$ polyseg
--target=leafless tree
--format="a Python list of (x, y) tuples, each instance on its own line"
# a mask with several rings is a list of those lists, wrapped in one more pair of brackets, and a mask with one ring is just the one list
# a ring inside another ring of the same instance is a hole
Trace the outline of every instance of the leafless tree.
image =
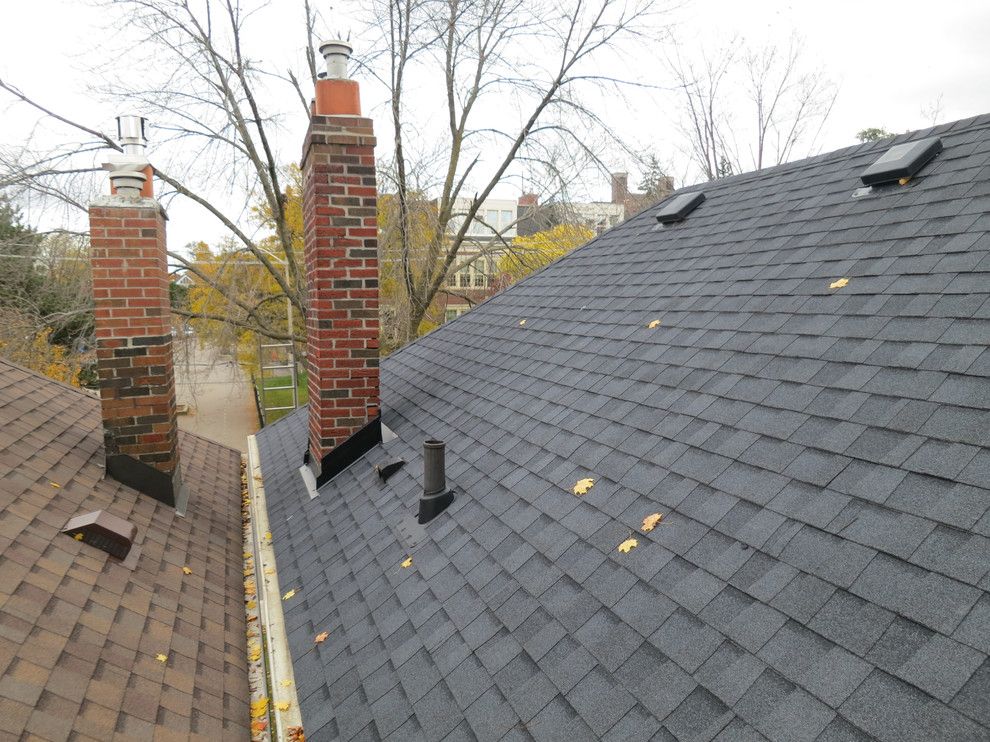
[(702, 50), (699, 62), (686, 59), (676, 53), (671, 58), (670, 66), (681, 93), (682, 129), (689, 146), (689, 154), (706, 179), (713, 180), (734, 173), (777, 165), (812, 151), (832, 108), (838, 89), (819, 69), (808, 69), (804, 63), (800, 39), (793, 36), (786, 47), (770, 46), (757, 49), (747, 48), (735, 39), (714, 55)]
[[(561, 143), (599, 162), (602, 147), (614, 142), (599, 116), (585, 102), (581, 91), (597, 86), (616, 86), (620, 81), (602, 74), (596, 63), (603, 53), (623, 42), (635, 40), (655, 10), (653, 0), (579, 0), (564, 4), (523, 0), (374, 0), (372, 24), (381, 53), (364, 61), (389, 93), (393, 157), (390, 168), (395, 189), (401, 284), (408, 306), (404, 341), (415, 337), (426, 314), (465, 245), (484, 201), (513, 173), (513, 166), (538, 167), (566, 181), (571, 173), (567, 162), (546, 159)], [(435, 194), (436, 227), (425, 245), (418, 244), (412, 216), (416, 211), (412, 174), (418, 171), (422, 139), (430, 152), (442, 151), (444, 160)], [(423, 124), (422, 111), (437, 110), (442, 124)], [(491, 125), (514, 117), (513, 125)], [(417, 251), (424, 253), (424, 260), (415, 260)], [(492, 116), (494, 106), (502, 115)]]
[[(242, 252), (261, 265), (300, 314), (305, 310), (306, 297), (298, 244), (288, 224), (284, 166), (274, 145), (279, 112), (266, 109), (265, 87), (274, 83), (293, 88), (304, 104), (315, 72), (312, 45), (317, 17), (306, 0), (298, 8), (308, 51), (304, 84), (295, 73), (262, 68), (243, 47), (244, 28), (253, 13), (234, 0), (209, 0), (195, 5), (184, 0), (118, 0), (106, 3), (106, 10), (120, 19), (121, 28), (139, 36), (140, 45), (158, 64), (143, 67), (138, 77), (121, 74), (109, 67), (101, 71), (103, 94), (121, 103), (121, 110), (138, 110), (151, 119), (160, 137), (154, 158), (155, 174), (167, 187), (158, 197), (167, 202), (176, 197), (190, 200), (211, 215), (233, 236)], [(84, 135), (83, 141), (69, 142), (53, 151), (41, 153), (26, 148), (0, 154), (0, 188), (27, 191), (84, 210), (90, 198), (100, 150), (120, 148), (114, 138), (94, 125), (73, 119), (41, 99), (19, 89), (12, 81), (0, 79), (0, 89), (49, 118)], [(279, 339), (289, 339), (285, 325), (268, 322), (263, 307), (269, 298), (255, 301), (227, 293), (231, 311), (216, 317), (180, 309), (177, 313), (228, 322)], [(226, 289), (185, 254), (175, 251), (168, 253), (174, 264), (222, 293)], [(263, 240), (249, 224), (252, 207), (264, 213), (275, 237)], [(90, 188), (79, 188), (80, 178), (87, 178)]]
[[(601, 117), (585, 102), (584, 91), (618, 86), (621, 81), (602, 75), (596, 60), (641, 36), (653, 18), (655, 0), (572, 0), (566, 4), (517, 0), (374, 0), (361, 35), (375, 51), (362, 58), (363, 74), (381, 82), (388, 99), (391, 147), (387, 182), (398, 202), (396, 223), (402, 320), (398, 343), (414, 338), (426, 313), (456, 261), (480, 206), (519, 167), (540, 168), (564, 182), (588, 159), (600, 164), (602, 151), (611, 141)], [(278, 339), (290, 339), (285, 326), (269, 309), (272, 302), (286, 295), (300, 315), (307, 306), (299, 236), (288, 219), (286, 170), (276, 144), (281, 112), (272, 106), (269, 91), (282, 85), (307, 116), (316, 66), (313, 48), (318, 30), (327, 28), (308, 0), (293, 3), (306, 52), (304, 72), (273, 70), (244, 48), (255, 8), (234, 0), (107, 0), (106, 7), (154, 64), (135, 77), (108, 65), (100, 74), (103, 94), (147, 116), (156, 126), (155, 171), (166, 187), (161, 199), (183, 198), (208, 212), (238, 243), (230, 261), (259, 263), (277, 285), (277, 293), (241, 295), (181, 251), (169, 253), (174, 265), (225, 296), (224, 312), (178, 310), (180, 314), (230, 323)], [(78, 131), (83, 140), (44, 154), (20, 152), (0, 164), (0, 184), (59, 199), (74, 209), (84, 209), (91, 195), (71, 185), (92, 176), (100, 149), (119, 148), (113, 137), (92, 123), (76, 120), (10, 80), (0, 80), (0, 89), (54, 121)], [(418, 197), (429, 202), (437, 217), (424, 246), (412, 223)], [(275, 237), (267, 238), (249, 225), (258, 211)], [(443, 125), (424, 121), (423, 112), (440, 108)], [(579, 156), (564, 162), (554, 158), (564, 145)], [(424, 189), (416, 181), (428, 166), (435, 175)], [(511, 118), (514, 125), (492, 125)]]

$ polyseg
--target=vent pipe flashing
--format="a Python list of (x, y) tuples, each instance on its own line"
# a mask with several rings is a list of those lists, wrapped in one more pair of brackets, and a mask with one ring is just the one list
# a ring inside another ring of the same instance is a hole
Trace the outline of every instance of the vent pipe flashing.
[(419, 503), (418, 523), (425, 524), (431, 520), (448, 507), (454, 498), (454, 493), (446, 488), (445, 467), (445, 442), (431, 439), (424, 442), (424, 490)]

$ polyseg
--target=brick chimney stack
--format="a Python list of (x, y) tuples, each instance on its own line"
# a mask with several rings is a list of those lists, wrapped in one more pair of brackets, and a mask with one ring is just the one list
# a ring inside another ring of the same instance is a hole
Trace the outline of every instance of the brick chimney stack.
[(185, 508), (180, 475), (166, 249), (165, 214), (161, 206), (151, 195), (150, 170), (145, 153), (144, 118), (124, 115), (117, 120), (123, 154), (114, 154), (104, 167), (110, 170), (111, 195), (97, 199), (89, 208), (98, 367), (108, 475), (172, 507)]
[(628, 179), (628, 174), (624, 172), (616, 172), (611, 174), (611, 202), (614, 204), (624, 204), (629, 196)]
[(353, 49), (343, 41), (329, 41), (319, 47), (327, 63), (326, 75), (317, 81), (313, 114), (304, 142), (302, 163), (305, 252), (308, 297), (307, 326), (309, 413), (308, 461), (320, 484), (381, 439), (379, 411), (379, 289), (377, 206), (374, 148), (376, 143), (371, 119), (361, 117), (358, 82), (347, 79), (347, 62)]

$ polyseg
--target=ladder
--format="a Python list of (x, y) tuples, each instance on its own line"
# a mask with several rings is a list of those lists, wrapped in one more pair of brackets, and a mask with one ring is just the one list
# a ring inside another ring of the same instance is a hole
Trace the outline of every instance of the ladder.
[[(278, 411), (293, 410), (299, 407), (298, 383), (295, 351), (293, 342), (277, 343), (263, 343), (259, 340), (258, 347), (259, 369), (259, 406), (262, 416), (262, 424), (267, 425), (270, 420), (270, 413)], [(280, 405), (272, 401), (272, 391), (291, 390), (292, 405)], [(273, 384), (269, 383), (288, 374), (290, 384)]]

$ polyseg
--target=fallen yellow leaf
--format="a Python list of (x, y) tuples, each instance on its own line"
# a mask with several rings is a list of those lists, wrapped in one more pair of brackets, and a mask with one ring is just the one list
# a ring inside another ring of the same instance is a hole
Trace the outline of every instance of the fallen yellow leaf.
[(288, 679), (283, 679), (280, 684), (284, 687), (290, 687), (293, 685), (293, 681)]
[(191, 575), (193, 571), (190, 567), (186, 566), (185, 565), (182, 569), (182, 570), (185, 575)]
[(253, 610), (257, 607), (256, 601), (252, 600), (250, 600), (246, 602), (246, 608), (249, 610)]
[(663, 515), (659, 513), (654, 513), (647, 516), (643, 519), (641, 531), (646, 532), (652, 531), (656, 525), (662, 521)]
[(661, 322), (661, 320), (659, 319), (655, 319), (650, 322), (646, 325), (650, 329), (654, 329), (659, 326), (660, 326)]
[(269, 541), (269, 543), (272, 539), (272, 534), (270, 531), (266, 532), (264, 536), (265, 540)]
[(51, 481), (49, 482), (52, 488), (58, 489), (62, 486), (57, 483), (53, 481)]
[(849, 278), (841, 278), (829, 284), (829, 288), (834, 289), (845, 287), (849, 282)]
[(78, 541), (82, 541), (84, 538), (84, 534), (81, 532), (79, 532), (75, 534), (73, 538)]
[(280, 711), (287, 711), (290, 707), (290, 702), (276, 702), (276, 708)]
[(267, 727), (267, 721), (257, 720), (252, 722), (251, 727), (253, 731), (258, 732), (263, 732)]
[(264, 574), (269, 576), (275, 574), (275, 570), (274, 569), (269, 567), (264, 570)]
[(252, 559), (253, 557), (253, 555), (247, 552), (244, 552), (243, 554), (243, 558), (246, 559)]
[(526, 319), (522, 319), (519, 323), (520, 326), (525, 326), (527, 321)]
[(634, 538), (629, 538), (624, 541), (618, 546), (618, 551), (623, 553), (627, 553), (638, 546), (638, 541)]
[(166, 654), (159, 654), (161, 653), (157, 654), (155, 659), (160, 662), (163, 663), (167, 662), (168, 658)]
[(286, 592), (283, 596), (283, 601), (285, 601), (291, 599), (296, 593), (295, 589), (290, 589), (290, 590)]
[(252, 718), (261, 718), (268, 714), (268, 698), (266, 697), (257, 700), (251, 703), (251, 714)]
[(413, 562), (412, 558), (413, 557), (409, 556), (404, 560), (402, 561), (400, 566), (404, 568), (407, 568), (412, 566)]
[(261, 656), (261, 648), (260, 644), (256, 643), (251, 643), (249, 646), (249, 659), (254, 662), (258, 661)]
[(592, 478), (585, 478), (577, 481), (572, 490), (575, 495), (585, 495), (594, 485), (596, 481)]
[(328, 637), (329, 633), (325, 631), (316, 635), (315, 640), (314, 638), (314, 643), (319, 644), (324, 642)]

